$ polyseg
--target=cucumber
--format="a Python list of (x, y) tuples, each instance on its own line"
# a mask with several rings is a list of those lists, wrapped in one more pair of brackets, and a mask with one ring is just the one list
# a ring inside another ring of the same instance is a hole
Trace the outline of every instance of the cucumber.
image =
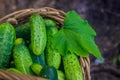
[(30, 25), (27, 21), (27, 23), (22, 24), (18, 26), (17, 25), (15, 29), (16, 33), (16, 37), (19, 38), (23, 38), (27, 40), (30, 40)]
[(41, 65), (44, 66), (46, 65), (45, 57), (44, 52), (40, 55), (37, 55), (33, 54), (32, 50), (31, 49), (31, 45), (29, 45), (29, 48), (32, 60), (33, 60), (33, 63), (36, 63)]
[(58, 77), (56, 69), (53, 67), (48, 66), (44, 66), (41, 71), (40, 73), (40, 77), (46, 78), (50, 80), (58, 80)]
[(47, 43), (45, 52), (46, 56), (46, 62), (48, 66), (52, 66), (56, 68), (57, 70), (59, 67), (61, 62), (61, 58), (60, 53), (59, 53), (51, 46), (52, 42), (52, 39), (54, 35), (58, 32), (58, 29), (56, 27), (56, 23), (54, 21), (47, 19), (46, 18), (45, 22), (47, 34)]
[(38, 14), (34, 14), (30, 17), (30, 21), (31, 33), (31, 44), (32, 50), (35, 55), (39, 55), (43, 53), (46, 45), (46, 39), (47, 41), (46, 36), (46, 30), (43, 18)]
[(64, 66), (65, 74), (67, 80), (83, 80), (82, 70), (77, 57), (75, 54), (69, 53), (64, 56), (63, 57), (63, 62)]
[(16, 38), (15, 45), (15, 46), (13, 50), (13, 56), (14, 62), (16, 69), (17, 69), (23, 73), (24, 74), (32, 74), (32, 70), (30, 68), (31, 65), (33, 64), (32, 59), (30, 55), (30, 53), (28, 49), (25, 45), (25, 43), (23, 39), (22, 38), (18, 38), (17, 40)]
[(65, 76), (63, 72), (59, 70), (57, 70), (58, 78), (58, 80), (65, 80)]
[(42, 54), (37, 56), (38, 55), (36, 55), (31, 52), (31, 57), (33, 61), (33, 63), (36, 63), (41, 65), (44, 66), (46, 65), (44, 54), (43, 52)]
[(42, 71), (42, 66), (39, 64), (34, 63), (34, 64), (31, 65), (31, 68), (34, 73), (38, 76), (39, 76), (41, 69)]
[[(53, 21), (53, 20), (50, 19), (45, 19), (44, 22), (46, 27), (47, 37), (48, 37), (48, 35), (49, 35), (49, 37), (53, 37), (58, 32), (57, 25), (56, 25), (56, 22)], [(49, 34), (48, 33), (49, 33)], [(51, 34), (50, 34), (51, 33)]]
[(22, 74), (20, 71), (14, 68), (10, 68), (8, 69), (7, 70), (7, 71), (14, 72)]
[(15, 40), (16, 36), (15, 35), (15, 31), (12, 25), (11, 24), (6, 22), (7, 23), (4, 23), (0, 24), (0, 68), (4, 69), (9, 67), (11, 55), (11, 51), (13, 47)]

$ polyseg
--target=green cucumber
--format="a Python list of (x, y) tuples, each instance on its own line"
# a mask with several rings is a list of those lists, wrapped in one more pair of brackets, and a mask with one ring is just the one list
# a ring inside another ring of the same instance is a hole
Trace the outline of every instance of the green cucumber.
[(23, 73), (24, 74), (32, 74), (32, 70), (30, 68), (31, 65), (33, 64), (32, 59), (30, 55), (30, 53), (28, 49), (25, 45), (25, 43), (23, 39), (22, 38), (18, 38), (17, 40), (16, 38), (15, 45), (15, 46), (13, 50), (13, 56), (14, 62), (16, 69), (17, 69)]
[(65, 80), (65, 76), (63, 72), (59, 70), (57, 70), (58, 78), (58, 80)]
[(12, 25), (11, 24), (6, 22), (7, 23), (0, 24), (0, 68), (4, 69), (2, 68), (8, 68), (10, 63), (11, 53), (12, 47), (13, 49), (14, 42), (16, 37), (15, 36), (15, 31)]
[(41, 69), (42, 71), (42, 66), (39, 64), (34, 63), (34, 64), (31, 65), (31, 68), (34, 73), (38, 76), (39, 76)]
[(46, 30), (43, 18), (38, 14), (34, 14), (30, 17), (30, 21), (31, 33), (31, 44), (32, 50), (35, 55), (39, 55), (43, 53), (46, 45)]
[(17, 25), (15, 29), (16, 33), (16, 37), (19, 38), (23, 38), (27, 40), (30, 40), (30, 25), (27, 21), (27, 23), (22, 24), (18, 26)]
[(67, 80), (83, 80), (82, 69), (80, 65), (79, 61), (76, 55), (71, 53), (69, 53), (64, 56), (63, 57), (63, 62), (64, 66), (65, 74)]
[(7, 70), (7, 71), (14, 72), (22, 74), (20, 71), (14, 68), (10, 68), (8, 69)]
[(50, 80), (58, 80), (58, 77), (56, 69), (53, 67), (48, 66), (44, 66), (41, 71), (40, 73), (40, 77), (46, 78)]
[(37, 55), (33, 54), (32, 50), (31, 49), (31, 45), (29, 45), (29, 48), (32, 60), (33, 60), (33, 63), (36, 63), (41, 65), (44, 66), (46, 65), (45, 57), (44, 52), (40, 55)]
[(33, 63), (36, 63), (41, 65), (44, 66), (46, 65), (44, 54), (43, 52), (42, 54), (37, 56), (38, 55), (36, 55), (31, 52), (31, 57), (33, 61)]
[(54, 35), (58, 32), (58, 29), (56, 27), (56, 23), (54, 21), (47, 19), (43, 21), (45, 21), (45, 22), (47, 34), (47, 43), (45, 52), (46, 56), (46, 61), (47, 65), (55, 67), (57, 70), (59, 67), (61, 62), (61, 58), (60, 53), (59, 53), (51, 46), (52, 42), (52, 39)]
[[(56, 22), (53, 21), (53, 20), (50, 19), (45, 19), (44, 22), (46, 27), (47, 37), (48, 37), (48, 35), (49, 35), (49, 37), (53, 37), (58, 32), (57, 25), (56, 25)], [(48, 33), (49, 33), (49, 34)], [(51, 34), (50, 34), (51, 33)]]

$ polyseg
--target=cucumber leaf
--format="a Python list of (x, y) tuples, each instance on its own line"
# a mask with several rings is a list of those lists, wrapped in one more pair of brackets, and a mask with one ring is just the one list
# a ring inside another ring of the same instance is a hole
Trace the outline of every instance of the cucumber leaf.
[(69, 51), (76, 54), (76, 55), (86, 57), (89, 55), (87, 51), (82, 48), (79, 42), (79, 38), (78, 40), (77, 37), (72, 31), (65, 29), (67, 30), (64, 29), (62, 29), (54, 36), (53, 41), (53, 45), (61, 54), (63, 56)]
[(62, 52), (62, 56), (63, 55), (67, 53), (67, 51), (69, 51), (76, 54), (77, 55), (81, 56), (82, 57), (86, 57), (90, 54), (87, 53), (91, 53), (92, 54), (100, 60), (102, 60), (102, 57), (97, 45), (96, 44), (94, 40), (94, 38), (96, 35), (96, 33), (88, 23), (87, 21), (83, 19), (74, 11), (69, 11), (66, 15), (66, 17), (64, 23), (64, 24), (57, 34), (54, 36), (53, 41), (53, 47), (54, 47), (60, 52)]

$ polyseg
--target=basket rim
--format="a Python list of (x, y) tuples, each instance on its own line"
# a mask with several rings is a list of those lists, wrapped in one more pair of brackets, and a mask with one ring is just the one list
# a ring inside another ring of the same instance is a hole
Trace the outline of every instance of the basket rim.
[(55, 20), (61, 24), (63, 24), (65, 16), (67, 15), (65, 15), (66, 13), (64, 11), (55, 9), (53, 8), (48, 7), (45, 7), (41, 8), (36, 8), (38, 9), (32, 8), (19, 10), (9, 14), (1, 18), (0, 19), (0, 23), (7, 21), (13, 23), (14, 24), (18, 24), (17, 20), (18, 20), (25, 17), (29, 16), (34, 13), (37, 13), (41, 15), (42, 16), (43, 16), (54, 19)]

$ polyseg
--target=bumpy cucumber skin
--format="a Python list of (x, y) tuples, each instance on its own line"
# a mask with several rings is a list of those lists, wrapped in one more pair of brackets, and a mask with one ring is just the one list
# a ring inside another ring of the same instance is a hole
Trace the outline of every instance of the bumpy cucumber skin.
[(59, 67), (61, 62), (61, 58), (60, 53), (59, 53), (51, 46), (52, 42), (53, 41), (51, 41), (53, 37), (58, 31), (58, 29), (56, 27), (56, 23), (54, 21), (47, 19), (46, 18), (45, 22), (47, 34), (47, 43), (45, 53), (46, 57), (46, 61), (47, 65), (55, 67), (57, 70)]
[(0, 68), (8, 68), (10, 63), (11, 53), (12, 48), (14, 44), (15, 38), (16, 38), (15, 35), (15, 31), (12, 25), (8, 23), (4, 23), (0, 25)]
[(58, 80), (65, 80), (65, 76), (63, 72), (59, 70), (57, 70), (58, 78)]
[(60, 54), (56, 51), (55, 50), (51, 51), (53, 49), (45, 49), (49, 51), (47, 52), (46, 53), (46, 61), (47, 65), (52, 66), (57, 69), (59, 68), (61, 62), (61, 58)]
[(67, 80), (83, 80), (83, 76), (82, 78), (83, 74), (82, 76), (82, 70), (79, 63), (77, 56), (75, 54), (69, 53), (71, 54), (65, 54), (67, 55), (63, 56), (63, 62), (64, 66), (65, 74)]
[(16, 33), (16, 37), (19, 38), (23, 38), (27, 40), (31, 39), (30, 38), (30, 25), (27, 21), (27, 23), (22, 24), (18, 26), (17, 25), (15, 29)]
[(43, 53), (42, 52), (44, 51), (46, 44), (46, 39), (47, 41), (46, 37), (47, 38), (46, 34), (46, 30), (43, 18), (38, 14), (33, 14), (30, 18), (31, 33), (31, 44), (32, 50), (35, 55), (39, 55)]
[[(20, 42), (14, 42), (16, 43), (14, 48), (13, 51), (13, 56), (14, 62), (16, 69), (17, 69), (24, 74), (32, 74), (32, 72), (30, 68), (31, 65), (33, 64), (32, 59), (30, 55), (30, 53), (28, 49), (25, 45), (26, 44), (22, 44), (25, 42), (21, 42), (21, 45)], [(18, 39), (21, 40), (23, 39)], [(17, 39), (16, 41), (18, 41)]]

